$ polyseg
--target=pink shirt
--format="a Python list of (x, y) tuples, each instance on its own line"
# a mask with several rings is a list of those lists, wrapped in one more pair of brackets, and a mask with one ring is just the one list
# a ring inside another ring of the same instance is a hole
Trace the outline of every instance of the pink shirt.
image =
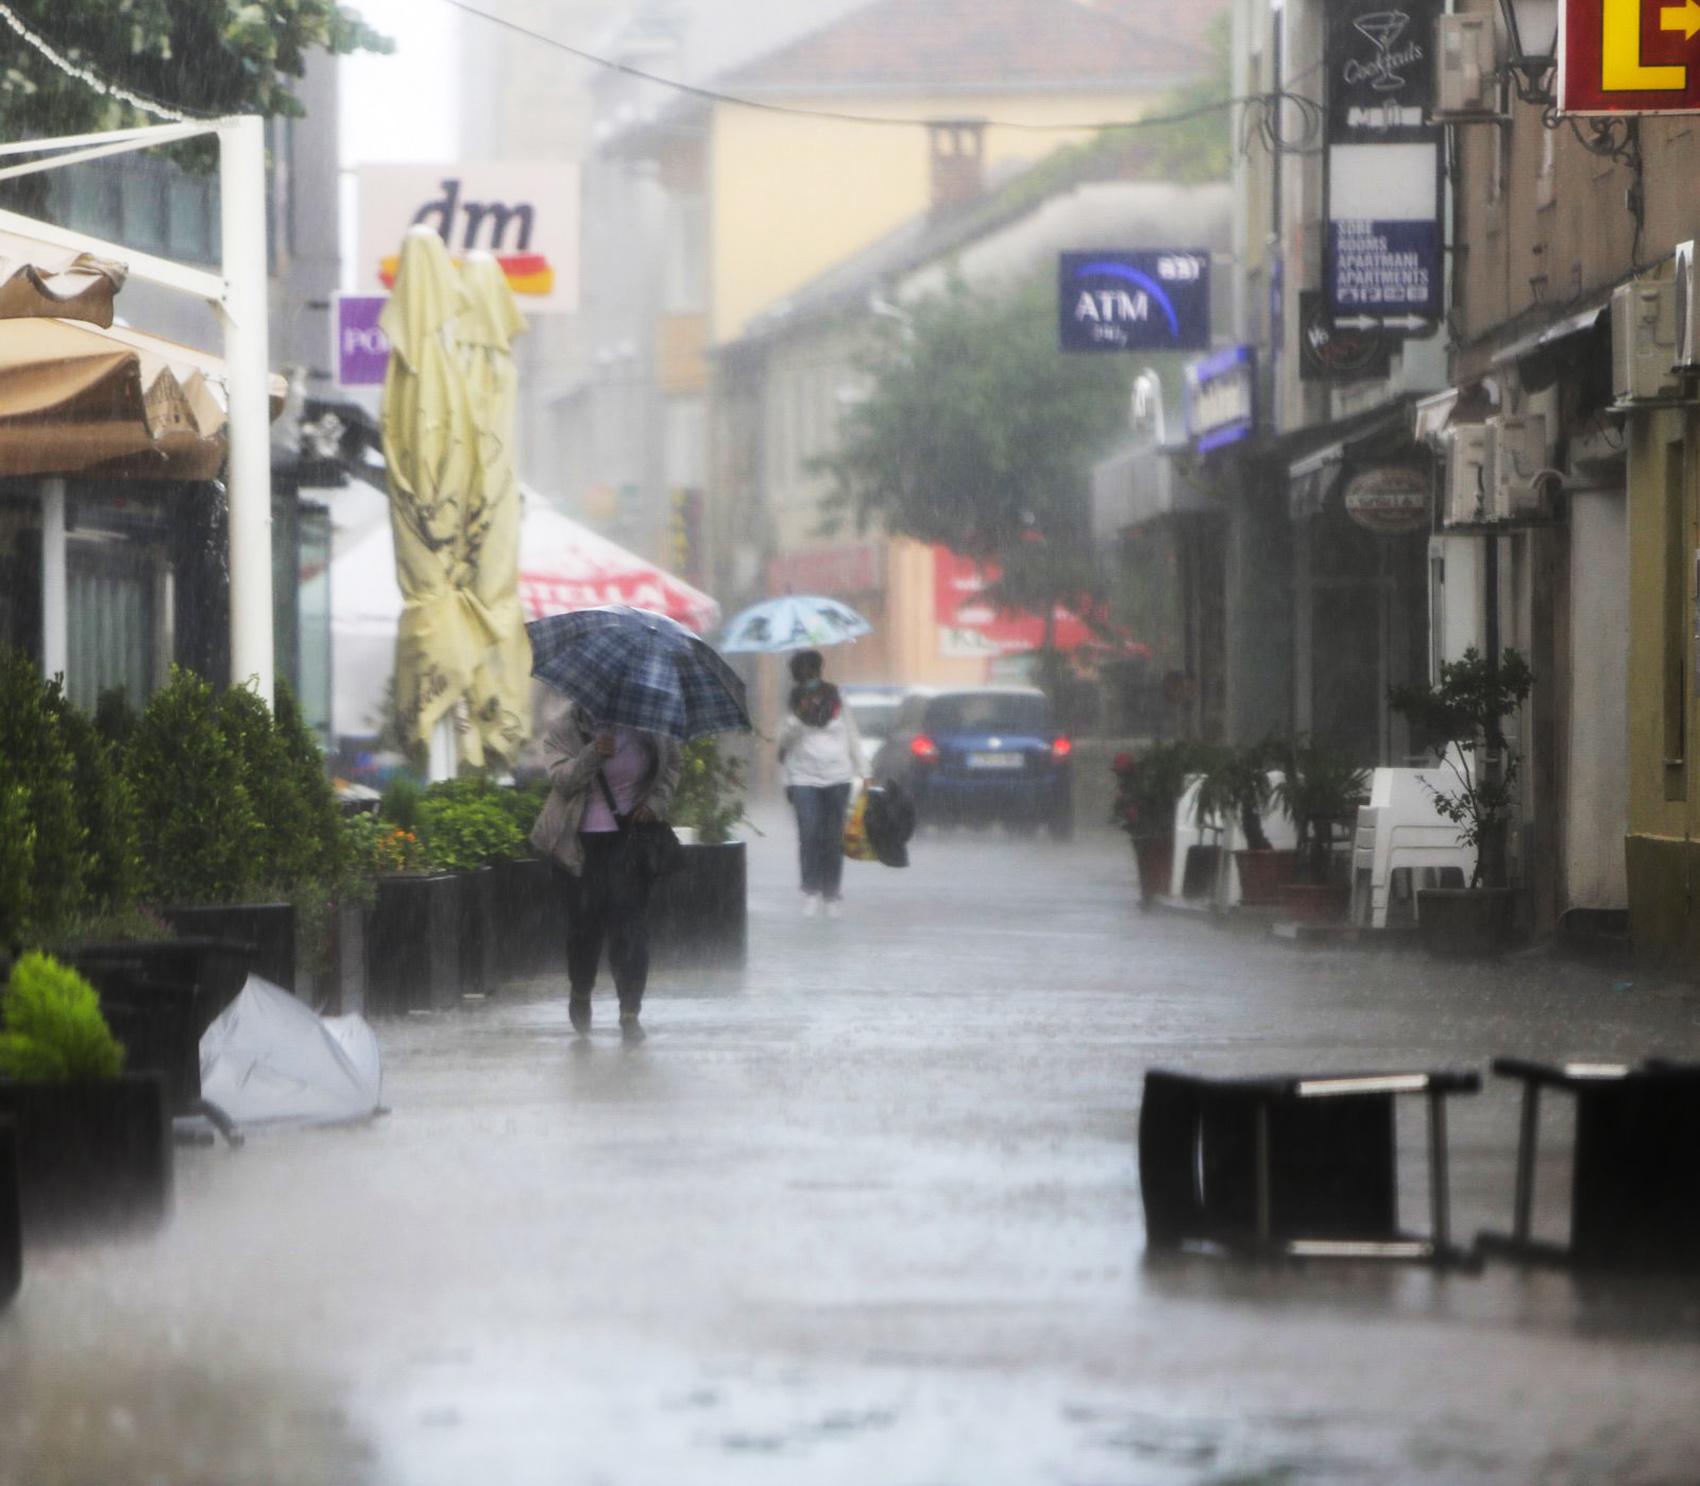
[[(627, 729), (615, 728), (615, 752), (602, 763), (602, 774), (611, 789), (620, 814), (629, 816), (639, 802), (639, 790), (651, 770), (652, 761), (649, 749), (637, 734)], [(580, 829), (584, 834), (612, 832), (618, 829), (618, 824), (611, 814), (601, 786), (593, 776), (589, 786), (588, 802)]]

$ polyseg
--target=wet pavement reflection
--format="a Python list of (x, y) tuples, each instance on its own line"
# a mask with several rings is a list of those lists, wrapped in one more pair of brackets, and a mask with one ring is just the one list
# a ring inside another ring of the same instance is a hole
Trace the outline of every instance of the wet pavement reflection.
[[(652, 985), (644, 1047), (621, 1046), (610, 995), (587, 1044), (574, 1041), (556, 988), (537, 985), (457, 1013), (382, 1025), (390, 1116), (367, 1128), (256, 1136), (245, 1148), (180, 1151), (176, 1217), (151, 1240), (31, 1254), (24, 1293), (0, 1322), (0, 1486), (62, 1482), (371, 1483), (880, 1482), (897, 1486), (1277, 1482), (1684, 1482), (1700, 1478), (1700, 1284), (1638, 1277), (1585, 1279), (1491, 1263), (1479, 1276), (1365, 1265), (1261, 1267), (1144, 1251), (1134, 1147), (1141, 1074), (1154, 1064), (1226, 1073), (1474, 1065), (1508, 1051), (1540, 1058), (1700, 1056), (1700, 995), (1540, 957), (1459, 972), (1410, 956), (1313, 952), (1134, 905), (1132, 859), (1120, 837), (1092, 834), (1066, 845), (992, 835), (922, 836), (908, 873), (851, 863), (843, 920), (802, 919), (793, 886), (789, 825), (775, 813), (751, 848), (751, 955), (747, 973), (670, 967)], [(1515, 1090), (1492, 1083), (1452, 1109), (1454, 1221), (1462, 1236), (1509, 1219)], [(1420, 1224), (1426, 1184), (1420, 1112), (1400, 1122), (1401, 1206)], [(1563, 1124), (1555, 1108), (1538, 1188), (1538, 1226), (1563, 1228)]]

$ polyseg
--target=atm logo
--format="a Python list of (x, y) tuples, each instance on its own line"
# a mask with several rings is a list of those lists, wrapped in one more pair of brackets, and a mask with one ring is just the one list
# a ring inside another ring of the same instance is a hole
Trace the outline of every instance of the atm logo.
[[(457, 263), (474, 250), (494, 253), (515, 295), (547, 298), (556, 290), (556, 275), (547, 255), (531, 250), (537, 210), (534, 203), (462, 199), (463, 179), (449, 176), (440, 182), (441, 195), (423, 203), (413, 215), (410, 224), (434, 226)], [(385, 288), (393, 288), (400, 256), (388, 253), (379, 259), (378, 275)]]
[(1559, 105), (1561, 112), (1587, 114), (1700, 113), (1700, 4), (1695, 0), (1561, 0), (1559, 63)]

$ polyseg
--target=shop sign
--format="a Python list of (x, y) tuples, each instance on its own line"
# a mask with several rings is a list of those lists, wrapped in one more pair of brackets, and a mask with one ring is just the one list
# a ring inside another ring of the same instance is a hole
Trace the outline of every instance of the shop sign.
[[(982, 563), (941, 546), (933, 547), (935, 617), (940, 658), (984, 658), (1028, 654), (1040, 649), (1044, 642), (1045, 619), (1039, 614), (999, 607), (986, 597), (985, 591), (1001, 574), (994, 563)], [(1059, 605), (1055, 610), (1053, 639), (1058, 650), (1073, 651), (1092, 635), (1086, 623), (1072, 611)]]
[(1241, 345), (1214, 354), (1189, 365), (1186, 371), (1188, 434), (1200, 454), (1250, 437), (1255, 430), (1255, 353), (1253, 347)]
[(575, 166), (544, 163), (486, 162), (448, 165), (371, 165), (358, 167), (357, 290), (373, 294), (389, 290), (394, 281), (402, 241), (411, 226), (426, 225), (437, 231), (456, 260), (478, 250), (496, 255), (523, 312), (572, 312), (578, 307), (579, 175)]
[(1442, 316), (1444, 281), (1442, 206), (1444, 130), (1425, 119), (1434, 94), (1434, 39), (1439, 0), (1413, 0), (1391, 7), (1382, 0), (1348, 0), (1331, 10), (1324, 60), (1327, 118), (1325, 164), (1327, 206), (1323, 274), (1326, 308), (1334, 324), (1343, 330), (1416, 337), (1433, 333)]
[(1391, 342), (1378, 330), (1347, 329), (1336, 324), (1328, 312), (1321, 290), (1306, 290), (1299, 294), (1299, 360), (1301, 381), (1358, 381), (1384, 379), (1389, 375)]
[(338, 384), (343, 387), (380, 386), (384, 383), (391, 347), (378, 321), (388, 296), (337, 294), (335, 298), (334, 333), (335, 337), (334, 356)]
[(1064, 351), (1164, 351), (1204, 349), (1210, 342), (1208, 250), (1169, 250), (1068, 252), (1059, 255), (1059, 344)]
[(1416, 465), (1388, 465), (1361, 469), (1346, 482), (1343, 495), (1345, 509), (1351, 520), (1368, 530), (1386, 536), (1407, 534), (1427, 528), (1430, 523), (1431, 479), (1427, 469)]
[(1561, 0), (1558, 59), (1558, 105), (1560, 112), (1586, 114), (1647, 114), (1700, 112), (1700, 3), (1690, 0)]
[(865, 542), (783, 554), (772, 558), (767, 565), (767, 593), (775, 595), (790, 593), (817, 594), (842, 598), (881, 591), (885, 586), (884, 544)]

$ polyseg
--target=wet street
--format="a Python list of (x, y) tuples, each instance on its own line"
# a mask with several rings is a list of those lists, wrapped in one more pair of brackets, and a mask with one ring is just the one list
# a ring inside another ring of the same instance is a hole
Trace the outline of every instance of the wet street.
[[(993, 834), (922, 838), (908, 873), (849, 863), (843, 921), (803, 920), (791, 884), (792, 835), (777, 815), (752, 848), (751, 956), (745, 975), (666, 972), (651, 986), (646, 1046), (623, 1048), (604, 985), (593, 1039), (577, 1044), (550, 989), (381, 1028), (390, 1116), (367, 1128), (255, 1136), (245, 1148), (180, 1151), (175, 1220), (155, 1238), (91, 1250), (31, 1253), (23, 1295), (0, 1321), (0, 1484), (119, 1483), (556, 1486), (560, 1483), (868, 1483), (872, 1486), (1298, 1482), (1691, 1483), (1700, 1478), (1700, 1284), (1589, 1279), (1492, 1263), (1478, 1276), (1368, 1265), (1264, 1267), (1145, 1253), (1134, 1145), (1142, 1072), (1153, 1064), (1227, 1073), (1486, 1065), (1489, 1056), (1700, 1057), (1700, 994), (1540, 957), (1497, 970), (1437, 969), (1419, 956), (1308, 951), (1194, 917), (1136, 910), (1131, 855), (1120, 837), (1094, 833), (1066, 846)], [(1509, 1221), (1516, 1108), (1509, 1087), (1453, 1104), (1454, 1218), (1460, 1235)], [(1421, 1120), (1400, 1125), (1403, 1201), (1412, 1225), (1425, 1222)], [(1563, 1162), (1543, 1166), (1537, 1215), (1549, 1233), (1564, 1220)]]

